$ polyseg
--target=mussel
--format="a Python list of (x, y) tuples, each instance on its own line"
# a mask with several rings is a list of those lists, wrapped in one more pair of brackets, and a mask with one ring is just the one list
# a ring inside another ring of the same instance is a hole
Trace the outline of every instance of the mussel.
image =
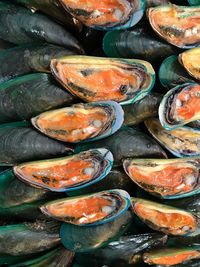
[(200, 80), (200, 72), (199, 68), (200, 56), (200, 48), (198, 47), (197, 47), (184, 52), (179, 55), (179, 61), (188, 73), (194, 78), (198, 80)]
[(142, 98), (149, 93), (153, 86), (155, 81), (155, 73), (150, 63), (145, 61), (130, 59), (122, 59), (106, 58), (82, 56), (69, 56), (61, 58), (55, 59), (51, 61), (51, 68), (52, 72), (58, 81), (68, 90), (73, 94), (83, 99), (84, 101), (91, 102), (106, 100), (113, 100), (123, 104), (132, 103)]
[(41, 134), (37, 131), (31, 128), (29, 124), (25, 122), (21, 122), (17, 123), (4, 124), (0, 125), (0, 166), (11, 165), (27, 161), (38, 159), (51, 158), (60, 155), (60, 156), (70, 154), (73, 150), (73, 148), (67, 144), (64, 144), (58, 141), (49, 138)]
[(37, 13), (33, 13), (29, 10), (25, 8), (18, 6), (13, 5), (9, 3), (0, 2), (0, 38), (7, 41), (17, 44), (32, 42), (46, 42), (63, 46), (71, 49), (78, 52), (82, 50), (81, 46), (75, 38), (62, 26), (52, 20), (47, 16)]
[(167, 92), (167, 93), (163, 98), (160, 104), (159, 109), (159, 118), (161, 123), (164, 128), (168, 130), (172, 130), (180, 127), (193, 121), (200, 119), (200, 84), (194, 83), (189, 83), (187, 84), (183, 84), (176, 87)]
[(114, 157), (114, 166), (118, 166), (122, 165), (122, 160), (131, 157), (136, 158), (142, 158), (146, 157), (151, 158), (167, 158), (166, 154), (158, 144), (154, 140), (144, 133), (136, 129), (128, 127), (123, 127), (113, 135), (104, 139), (88, 143), (78, 144), (75, 149), (76, 152), (84, 151), (88, 149), (93, 148), (104, 147), (111, 151)]
[(23, 181), (33, 186), (59, 192), (63, 192), (78, 189), (92, 184), (104, 178), (108, 174), (112, 167), (113, 161), (113, 157), (110, 151), (103, 149), (95, 149), (82, 152), (78, 154), (66, 157), (40, 161), (28, 162), (14, 167), (14, 171), (15, 175)]
[(181, 6), (173, 5), (167, 5), (165, 6), (161, 6), (149, 8), (147, 12), (148, 17), (151, 25), (154, 30), (157, 34), (168, 42), (178, 47), (183, 48), (191, 48), (199, 46), (200, 40), (199, 30), (200, 30), (199, 26), (200, 14), (200, 7)]
[(101, 139), (106, 137), (116, 132), (121, 126), (123, 122), (124, 116), (123, 110), (119, 104), (113, 101), (106, 101), (102, 102), (98, 102), (86, 104), (77, 104), (72, 106), (43, 113), (36, 117), (31, 120), (33, 125), (40, 131), (50, 137), (66, 142), (76, 143), (85, 140), (89, 141)]
[(133, 181), (142, 188), (148, 192), (159, 197), (167, 199), (176, 198), (180, 198), (191, 195), (196, 194), (200, 192), (199, 176), (200, 166), (200, 158), (190, 157), (192, 158), (174, 159), (128, 159), (124, 161), (124, 168), (126, 172)]
[(127, 30), (115, 31), (111, 31), (106, 33), (103, 40), (103, 49), (106, 55), (110, 57), (131, 58), (135, 58), (139, 59), (146, 60), (153, 63), (159, 63), (159, 61), (169, 56), (178, 52), (178, 48), (177, 48), (172, 45), (167, 43), (161, 39), (157, 38), (157, 36), (151, 28), (151, 27), (145, 24)]
[(0, 84), (0, 123), (30, 119), (32, 117), (50, 109), (69, 105), (76, 101), (76, 98), (69, 93), (58, 86), (54, 81), (51, 75), (40, 73), (36, 74), (31, 74), (16, 78)]
[(75, 53), (62, 47), (57, 46), (50, 44), (31, 44), (27, 44), (8, 49), (0, 51), (0, 61), (4, 63), (0, 65), (0, 83), (7, 81), (15, 77), (34, 72), (44, 72), (50, 73), (50, 63), (51, 59), (63, 56), (71, 55)]
[(154, 117), (158, 115), (158, 109), (160, 102), (162, 98), (162, 95), (157, 93), (151, 93), (142, 99), (138, 101), (133, 104), (131, 104), (123, 106), (124, 114), (124, 125), (131, 126), (137, 124), (138, 124), (149, 118), (150, 118)]
[(151, 118), (144, 122), (149, 131), (157, 141), (161, 144), (174, 155), (178, 157), (191, 156), (200, 156), (200, 130), (191, 128), (186, 126), (185, 127), (181, 127), (170, 131), (163, 128), (158, 119), (154, 118), (151, 119)]
[(124, 233), (131, 223), (132, 219), (131, 211), (126, 211), (123, 215), (117, 218), (113, 221), (108, 222), (104, 224), (95, 226), (80, 226), (64, 223), (63, 224), (60, 231), (61, 241), (64, 246), (71, 251), (78, 252), (87, 252), (105, 246), (110, 242), (119, 238)]
[(38, 222), (34, 223), (20, 224), (14, 225), (0, 226), (0, 256), (8, 255), (13, 256), (18, 256), (31, 254), (41, 252), (50, 249), (59, 245), (60, 244), (59, 229), (59, 224), (56, 222)]
[(142, 17), (144, 13), (145, 5), (145, 0), (124, 0), (102, 1), (98, 2), (94, 1), (85, 2), (84, 0), (79, 0), (75, 1), (71, 0), (59, 0), (65, 9), (79, 20), (86, 26), (101, 30), (109, 30), (127, 28), (134, 26)]
[(143, 257), (144, 261), (150, 265), (152, 265), (160, 267), (166, 267), (170, 266), (179, 267), (183, 266), (181, 264), (185, 262), (186, 263), (185, 267), (191, 267), (194, 265), (190, 265), (190, 260), (195, 259), (199, 259), (200, 257), (200, 250), (194, 247), (173, 247), (171, 248), (166, 248), (158, 249), (148, 252), (144, 253)]
[[(129, 236), (124, 236), (115, 241), (111, 242), (105, 247), (97, 249), (97, 250), (86, 253), (77, 253), (75, 258), (78, 263), (85, 267), (96, 267), (109, 266), (113, 266), (117, 267), (118, 266), (122, 267), (127, 266), (132, 266), (140, 260), (142, 256), (142, 254), (145, 250), (154, 248), (164, 244), (167, 240), (167, 236), (157, 233), (148, 233), (146, 234), (141, 234)], [(122, 265), (116, 265), (120, 263)]]
[(121, 190), (109, 190), (93, 194), (85, 195), (78, 197), (74, 197), (57, 200), (48, 202), (41, 207), (41, 211), (45, 214), (55, 219), (76, 225), (99, 225), (114, 220), (125, 212), (126, 212), (129, 207), (131, 202), (129, 194), (125, 191)]
[(132, 208), (135, 214), (145, 223), (151, 228), (155, 230), (160, 231), (166, 234), (173, 235), (184, 235), (193, 233), (198, 230), (199, 223), (198, 218), (191, 213), (187, 211), (170, 206), (161, 204), (147, 200), (143, 199), (136, 198), (132, 198)]
[(161, 65), (158, 73), (159, 77), (159, 79), (162, 85), (167, 88), (170, 89), (178, 85), (182, 85), (180, 84), (195, 82), (195, 81), (187, 72), (183, 67), (178, 60), (178, 56), (173, 55), (171, 56), (170, 56), (163, 61)]

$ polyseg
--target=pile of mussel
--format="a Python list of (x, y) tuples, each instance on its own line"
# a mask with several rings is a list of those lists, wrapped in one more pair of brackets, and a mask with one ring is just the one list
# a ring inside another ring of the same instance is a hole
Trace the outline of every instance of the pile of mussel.
[(0, 266), (22, 267), (26, 266), (39, 267), (143, 267), (147, 266), (166, 267), (200, 267), (200, 0), (171, 1), (165, 0), (25, 0), (0, 1)]

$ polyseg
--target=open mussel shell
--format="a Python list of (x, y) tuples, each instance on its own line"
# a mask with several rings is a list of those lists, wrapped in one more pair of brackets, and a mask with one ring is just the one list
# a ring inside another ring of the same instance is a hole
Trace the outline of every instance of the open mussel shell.
[(72, 51), (56, 45), (41, 43), (43, 44), (39, 44), (29, 43), (31, 44), (26, 44), (18, 46), (8, 49), (0, 51), (0, 61), (5, 63), (0, 65), (0, 83), (7, 81), (16, 77), (35, 72), (41, 72), (50, 73), (50, 63), (51, 59), (63, 56), (75, 54)]
[(126, 172), (133, 181), (139, 186), (143, 189), (152, 194), (161, 198), (167, 199), (180, 198), (196, 194), (200, 192), (199, 180), (200, 158), (190, 157), (192, 158), (174, 159), (128, 159), (124, 161), (124, 168)]
[(73, 94), (88, 102), (93, 102), (107, 100), (113, 100), (122, 104), (132, 103), (146, 96), (154, 85), (155, 79), (155, 73), (150, 63), (141, 60), (106, 58), (82, 56), (69, 56), (52, 60), (51, 67), (52, 72), (58, 81), (68, 90)]
[(62, 192), (79, 189), (87, 186), (97, 182), (105, 177), (110, 171), (112, 167), (113, 161), (113, 157), (110, 151), (106, 149), (102, 148), (103, 149), (96, 149), (90, 150), (74, 155), (66, 157), (40, 161), (28, 162), (14, 167), (14, 171), (15, 175), (23, 181), (33, 186), (39, 187), (53, 191)]
[(117, 263), (122, 262), (123, 264), (118, 266), (122, 267), (127, 266), (135, 266), (134, 264), (140, 259), (141, 255), (145, 250), (154, 248), (164, 244), (167, 240), (167, 236), (157, 233), (145, 233), (147, 234), (142, 234), (127, 236), (120, 237), (118, 240), (111, 242), (105, 247), (86, 253), (77, 253), (75, 257), (76, 261), (85, 267), (113, 266), (117, 267)]
[(43, 133), (53, 138), (66, 142), (77, 143), (85, 140), (90, 141), (101, 139), (106, 137), (116, 132), (121, 126), (123, 122), (124, 118), (124, 114), (122, 109), (120, 105), (113, 101), (105, 101), (103, 102), (98, 102), (86, 104), (77, 104), (70, 107), (50, 111), (43, 113), (36, 117), (31, 120), (33, 125), (39, 130)]
[(179, 61), (188, 73), (194, 78), (198, 80), (200, 80), (200, 72), (199, 68), (200, 58), (200, 48), (198, 47), (197, 47), (184, 52), (180, 54), (179, 55)]
[(167, 248), (157, 249), (144, 253), (143, 257), (144, 261), (150, 265), (151, 265), (159, 267), (169, 267), (167, 266), (181, 267), (184, 262), (187, 264), (182, 266), (192, 267), (190, 260), (195, 259), (199, 259), (200, 257), (200, 250), (199, 248), (191, 247), (173, 247), (171, 248)]
[(76, 197), (67, 198), (53, 201), (47, 203), (41, 207), (41, 211), (45, 214), (55, 219), (69, 223), (82, 226), (83, 225), (98, 225), (106, 223), (114, 220), (118, 217), (122, 215), (130, 206), (131, 202), (129, 194), (125, 191), (121, 190), (109, 190), (93, 194)]
[(34, 13), (27, 9), (22, 7), (13, 5), (9, 3), (0, 2), (0, 38), (7, 41), (17, 44), (21, 44), (31, 42), (45, 42), (60, 45), (78, 52), (83, 50), (82, 49), (76, 38), (71, 35), (64, 27), (49, 18), (49, 17), (39, 13)]
[(164, 129), (160, 123), (159, 119), (155, 118), (151, 118), (147, 120), (146, 119), (145, 124), (147, 128), (154, 138), (164, 147), (174, 155), (178, 157), (199, 156), (200, 156), (200, 145), (199, 147), (200, 139), (200, 130), (192, 128), (186, 126), (184, 127), (180, 127), (171, 131)]
[(98, 2), (94, 1), (90, 1), (89, 5), (85, 5), (83, 1), (79, 0), (75, 1), (65, 0), (59, 0), (60, 2), (66, 10), (88, 27), (94, 28), (100, 30), (112, 30), (129, 28), (133, 26), (140, 21), (144, 13), (145, 5), (145, 0), (135, 0), (137, 1), (129, 0), (124, 0), (123, 2), (119, 0), (115, 0), (111, 3), (108, 1)]
[(123, 164), (123, 160), (127, 158), (167, 158), (165, 151), (158, 145), (156, 141), (144, 133), (136, 129), (128, 127), (123, 127), (113, 135), (106, 138), (102, 140), (98, 140), (93, 142), (78, 144), (75, 149), (76, 152), (84, 151), (88, 149), (95, 148), (104, 147), (111, 151), (113, 155), (114, 159), (114, 165), (119, 166)]
[(60, 230), (61, 241), (64, 246), (71, 251), (78, 252), (87, 252), (105, 246), (110, 242), (119, 238), (127, 229), (130, 225), (132, 220), (132, 216), (130, 211), (126, 211), (122, 216), (120, 216), (114, 220), (101, 225), (92, 226), (79, 226), (66, 223), (63, 223)]
[(162, 232), (169, 235), (184, 235), (194, 233), (198, 228), (198, 218), (191, 213), (187, 211), (170, 206), (161, 204), (147, 200), (143, 199), (136, 198), (132, 198), (132, 208), (135, 214), (147, 225), (154, 230)]
[(167, 92), (167, 93), (163, 98), (160, 104), (159, 109), (159, 118), (161, 123), (164, 128), (168, 130), (172, 130), (180, 127), (193, 121), (200, 119), (200, 108), (199, 104), (200, 94), (200, 84), (193, 83), (186, 84), (180, 85), (174, 88)]
[(178, 85), (180, 85), (186, 83), (195, 82), (195, 81), (187, 72), (183, 67), (178, 60), (178, 56), (174, 55), (170, 56), (163, 61), (159, 69), (158, 75), (160, 81), (163, 86), (170, 89)]
[(198, 46), (200, 41), (198, 25), (200, 16), (200, 7), (181, 6), (171, 5), (167, 5), (165, 6), (161, 6), (149, 8), (147, 12), (148, 17), (151, 25), (154, 30), (157, 34), (168, 42), (178, 47), (183, 48), (192, 48)]
[(0, 84), (0, 123), (4, 123), (14, 121), (26, 120), (47, 110), (55, 108), (69, 105), (75, 102), (76, 98), (69, 93), (58, 86), (54, 81), (52, 76), (47, 74), (41, 73), (31, 74), (16, 78)]
[(60, 244), (59, 229), (59, 223), (55, 222), (39, 222), (34, 223), (21, 224), (2, 226), (0, 226), (0, 256), (8, 255), (12, 256), (16, 256), (27, 255), (44, 251), (55, 247)]

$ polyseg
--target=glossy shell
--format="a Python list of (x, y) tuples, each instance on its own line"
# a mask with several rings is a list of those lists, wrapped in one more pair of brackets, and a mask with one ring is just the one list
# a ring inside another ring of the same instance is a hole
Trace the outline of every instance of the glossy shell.
[(165, 153), (159, 145), (151, 138), (142, 132), (129, 127), (125, 127), (120, 129), (117, 133), (105, 139), (93, 142), (81, 144), (78, 144), (75, 149), (76, 152), (84, 151), (91, 148), (105, 147), (112, 152), (114, 159), (114, 165), (117, 166), (123, 165), (122, 164), (123, 159), (132, 157), (135, 158), (142, 158), (146, 157), (151, 158), (165, 158), (167, 157)]
[(7, 81), (16, 77), (35, 72), (41, 72), (50, 73), (50, 63), (51, 59), (63, 56), (70, 55), (74, 54), (74, 52), (64, 48), (55, 45), (49, 44), (38, 44), (30, 43), (32, 44), (27, 44), (4, 50), (0, 52), (0, 61), (5, 63), (0, 65), (0, 83)]
[(62, 199), (47, 203), (41, 207), (41, 211), (45, 214), (57, 220), (62, 221), (73, 224), (82, 226), (83, 225), (98, 225), (106, 223), (114, 220), (118, 217), (122, 215), (129, 207), (131, 202), (129, 194), (125, 191), (121, 190), (112, 190), (108, 191), (103, 191), (98, 193), (77, 197)]
[(22, 7), (2, 2), (0, 5), (0, 38), (7, 41), (17, 44), (32, 42), (45, 42), (55, 44), (69, 48), (78, 52), (83, 50), (82, 49), (77, 40), (62, 26), (52, 20), (47, 16), (38, 13), (34, 13), (27, 9)]
[(195, 48), (184, 52), (179, 55), (179, 61), (185, 69), (189, 74), (190, 75), (194, 78), (198, 80), (200, 80), (200, 72), (199, 68), (200, 58), (200, 48)]
[(198, 129), (194, 129), (189, 127), (181, 127), (177, 129), (170, 131), (163, 128), (160, 123), (158, 119), (148, 119), (150, 120), (144, 122), (149, 131), (157, 141), (174, 155), (178, 157), (191, 156), (200, 156), (200, 149), (199, 145), (200, 139), (200, 132)]
[(153, 87), (155, 80), (155, 73), (152, 67), (148, 62), (139, 60), (119, 59), (106, 58), (82, 56), (70, 56), (57, 59), (51, 61), (51, 68), (52, 72), (58, 81), (68, 90), (73, 94), (88, 102), (93, 102), (105, 100), (113, 100), (122, 104), (132, 103), (146, 96)]
[(200, 92), (200, 85), (196, 83), (192, 83), (188, 84), (184, 84), (176, 87), (170, 90), (163, 98), (160, 104), (159, 109), (159, 118), (161, 123), (164, 128), (168, 130), (172, 130), (180, 127), (193, 121), (200, 119), (200, 108), (199, 104)]
[(86, 26), (101, 30), (125, 29), (134, 26), (142, 17), (144, 13), (145, 5), (145, 0), (135, 0), (137, 1), (130, 0), (126, 0), (122, 1), (118, 0), (115, 0), (111, 2), (107, 1), (98, 2), (94, 1), (90, 1), (90, 3), (86, 5), (85, 1), (81, 0), (76, 1), (66, 0), (59, 0), (65, 9), (79, 20)]
[(104, 102), (99, 102), (88, 104), (77, 104), (67, 108), (64, 108), (46, 112), (39, 115), (31, 120), (33, 125), (39, 130), (45, 134), (51, 137), (65, 142), (69, 142), (74, 143), (87, 140), (88, 141), (96, 140), (104, 138), (116, 132), (121, 126), (123, 122), (124, 116), (123, 111), (120, 105), (113, 101), (106, 101)]
[(49, 160), (38, 161), (25, 163), (14, 167), (14, 171), (15, 175), (24, 181), (33, 186), (39, 187), (58, 192), (62, 192), (79, 189), (86, 186), (93, 184), (102, 179), (108, 174), (112, 167), (113, 162), (113, 158), (111, 153), (106, 149), (95, 149), (79, 153), (79, 154), (67, 157)]
[(29, 119), (34, 116), (39, 114), (44, 111), (58, 107), (65, 106), (69, 105), (76, 101), (76, 98), (58, 86), (54, 81), (52, 76), (47, 74), (39, 73), (37, 74), (32, 74), (21, 77), (16, 78), (1, 84), (0, 87), (0, 123), (10, 122), (11, 121), (17, 121)]
[(147, 14), (151, 25), (154, 30), (157, 34), (168, 42), (178, 47), (183, 48), (191, 48), (199, 45), (200, 40), (199, 29), (200, 7), (179, 6), (173, 5), (167, 5), (165, 6), (160, 6), (148, 9)]
[(60, 155), (60, 156), (68, 154), (74, 150), (68, 145), (66, 145), (55, 140), (53, 140), (41, 134), (37, 131), (33, 129), (26, 123), (11, 123), (9, 124), (2, 124), (0, 127), (0, 165), (2, 166), (7, 165), (11, 165), (27, 161), (38, 159), (51, 158)]
[(198, 220), (192, 213), (173, 207), (142, 199), (136, 198), (132, 198), (132, 207), (135, 214), (145, 223), (151, 228), (157, 231), (160, 231), (166, 234), (173, 235), (184, 235), (188, 234), (193, 233), (198, 229)]
[(126, 230), (130, 224), (132, 220), (132, 216), (130, 211), (127, 211), (124, 215), (117, 218), (113, 221), (104, 224), (91, 227), (92, 226), (83, 226), (81, 227), (76, 225), (68, 224), (64, 223), (61, 227), (60, 231), (61, 241), (64, 246), (68, 249), (75, 252), (86, 252), (105, 246), (110, 242), (119, 238)]
[(134, 159), (130, 160), (128, 159), (124, 161), (124, 168), (126, 172), (133, 181), (139, 186), (143, 189), (152, 194), (159, 197), (168, 199), (173, 198), (178, 198), (185, 197), (189, 195), (197, 194), (200, 190), (199, 177), (200, 162), (200, 158), (193, 158), (175, 159)]

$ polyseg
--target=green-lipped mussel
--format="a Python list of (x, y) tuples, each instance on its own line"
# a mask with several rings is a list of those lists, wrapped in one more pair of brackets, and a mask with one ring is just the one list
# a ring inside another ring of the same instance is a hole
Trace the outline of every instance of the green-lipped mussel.
[(135, 0), (137, 1), (129, 0), (111, 0), (113, 1), (106, 0), (98, 2), (94, 1), (82, 0), (59, 0), (66, 10), (88, 27), (91, 27), (96, 29), (105, 30), (109, 30), (127, 28), (134, 26), (142, 17), (144, 13), (145, 5), (145, 0)]
[(198, 248), (192, 247), (182, 247), (178, 246), (180, 247), (165, 248), (152, 250), (152, 251), (144, 253), (143, 257), (144, 261), (150, 265), (152, 265), (160, 267), (169, 267), (167, 266), (181, 267), (182, 265), (181, 264), (185, 262), (187, 264), (182, 266), (192, 267), (191, 266), (193, 265), (190, 265), (190, 260), (195, 259), (199, 259), (200, 257), (200, 251)]
[(78, 52), (83, 50), (78, 42), (64, 27), (52, 20), (48, 16), (38, 13), (34, 13), (27, 9), (22, 7), (13, 5), (9, 3), (0, 2), (0, 38), (7, 41), (17, 44), (21, 44), (31, 42), (46, 42), (63, 46), (69, 48)]
[(183, 67), (178, 60), (178, 56), (174, 55), (170, 56), (163, 61), (161, 65), (158, 73), (159, 79), (162, 85), (167, 88), (170, 89), (178, 85), (183, 85), (181, 84), (188, 83), (195, 82), (195, 81), (187, 72)]
[(114, 159), (114, 165), (117, 166), (123, 165), (122, 164), (123, 159), (130, 158), (130, 157), (137, 158), (145, 158), (143, 157), (152, 158), (167, 158), (166, 154), (162, 148), (157, 144), (155, 140), (151, 138), (147, 135), (139, 130), (128, 127), (123, 127), (113, 135), (104, 139), (92, 142), (87, 143), (77, 144), (75, 151), (77, 152), (84, 151), (91, 148), (95, 148), (104, 147), (111, 151), (113, 155)]
[[(129, 266), (134, 266), (134, 264), (141, 260), (142, 253), (148, 249), (151, 249), (155, 247), (158, 247), (166, 242), (167, 236), (157, 233), (147, 233), (143, 234), (128, 236), (124, 236), (115, 241), (111, 242), (105, 247), (86, 253), (77, 253), (75, 257), (76, 261), (85, 267), (96, 267), (109, 266), (113, 266), (117, 267), (118, 266), (122, 267)], [(116, 265), (120, 263), (123, 265)]]
[(77, 225), (99, 225), (113, 220), (122, 215), (129, 207), (131, 202), (129, 194), (125, 191), (121, 190), (110, 190), (104, 191), (98, 193), (62, 199), (48, 202), (41, 207), (41, 211), (48, 216), (58, 220)]
[(124, 168), (126, 172), (133, 181), (139, 186), (148, 192), (159, 197), (167, 199), (178, 198), (189, 196), (196, 194), (200, 192), (199, 176), (200, 164), (200, 158), (190, 157), (192, 158), (170, 159), (128, 159), (124, 161)]
[(186, 126), (184, 127), (180, 127), (171, 131), (164, 129), (157, 118), (151, 118), (144, 122), (149, 131), (158, 142), (174, 155), (178, 157), (191, 156), (200, 156), (200, 130), (191, 128)]
[(120, 216), (113, 221), (108, 222), (104, 224), (95, 226), (80, 226), (64, 223), (61, 227), (60, 231), (61, 241), (64, 246), (68, 249), (75, 252), (86, 252), (105, 246), (110, 242), (117, 239), (122, 235), (130, 225), (132, 220), (132, 216), (130, 211), (126, 211), (122, 216)]
[(58, 156), (67, 155), (73, 151), (73, 148), (69, 144), (65, 144), (60, 142), (56, 140), (53, 140), (41, 134), (36, 130), (31, 128), (29, 123), (23, 122), (14, 123), (4, 124), (0, 125), (0, 165), (3, 166), (8, 165), (12, 165), (23, 162), (37, 159), (41, 159), (50, 158)]
[(59, 224), (56, 222), (37, 222), (35, 223), (21, 224), (2, 226), (0, 226), (0, 255), (5, 256), (5, 255), (16, 256), (27, 255), (44, 251), (57, 246), (60, 244), (59, 229)]
[(0, 84), (0, 123), (30, 119), (32, 117), (50, 109), (69, 105), (75, 102), (76, 98), (58, 86), (54, 81), (52, 76), (47, 74), (41, 73), (37, 73), (35, 74), (31, 74), (16, 78)]
[(151, 228), (155, 230), (160, 231), (166, 234), (173, 235), (184, 235), (188, 234), (193, 233), (198, 230), (199, 222), (198, 218), (191, 213), (187, 211), (170, 206), (161, 204), (147, 200), (138, 198), (132, 198), (132, 208), (135, 214), (145, 223)]
[(12, 48), (0, 51), (0, 61), (4, 63), (0, 65), (0, 83), (7, 81), (16, 77), (35, 72), (41, 72), (50, 73), (50, 63), (51, 59), (73, 54), (75, 53), (62, 47), (60, 47), (55, 45), (42, 43), (43, 44), (36, 44), (32, 43), (30, 44), (26, 44)]
[(132, 103), (146, 96), (153, 87), (155, 80), (155, 73), (150, 63), (141, 60), (127, 59), (121, 59), (80, 56), (69, 56), (57, 59), (51, 61), (51, 66), (52, 72), (58, 81), (68, 90), (73, 94), (88, 102), (93, 102), (105, 100), (113, 100), (123, 104)]
[(101, 139), (106, 137), (116, 132), (121, 126), (123, 122), (124, 118), (124, 114), (122, 109), (120, 105), (113, 101), (105, 101), (103, 102), (99, 102), (84, 104), (76, 104), (70, 107), (45, 112), (36, 117), (31, 120), (33, 125), (39, 130), (50, 137), (66, 142), (76, 143), (85, 140), (89, 141)]
[(179, 55), (179, 61), (185, 69), (189, 74), (190, 75), (194, 78), (198, 80), (200, 80), (200, 72), (199, 68), (200, 58), (200, 48), (198, 47), (197, 47), (184, 52), (180, 54)]
[(200, 28), (199, 24), (200, 16), (200, 6), (195, 7), (185, 6), (169, 5), (164, 6), (160, 6), (151, 8), (148, 9), (147, 14), (151, 25), (154, 30), (157, 34), (168, 42), (178, 47), (185, 48), (190, 48), (198, 46), (200, 42), (200, 33), (199, 35)]
[(46, 160), (30, 162), (15, 166), (14, 171), (15, 175), (23, 181), (33, 186), (59, 192), (74, 190), (90, 185), (104, 178), (110, 171), (112, 167), (113, 161), (113, 157), (110, 151), (103, 149), (96, 149), (90, 150), (74, 155), (66, 157), (53, 159), (51, 160)]
[(160, 104), (159, 109), (159, 118), (162, 125), (165, 129), (169, 130), (173, 130), (191, 122), (200, 119), (200, 84), (194, 83), (189, 83), (187, 84), (183, 84), (176, 87), (167, 92), (167, 93), (163, 98)]

